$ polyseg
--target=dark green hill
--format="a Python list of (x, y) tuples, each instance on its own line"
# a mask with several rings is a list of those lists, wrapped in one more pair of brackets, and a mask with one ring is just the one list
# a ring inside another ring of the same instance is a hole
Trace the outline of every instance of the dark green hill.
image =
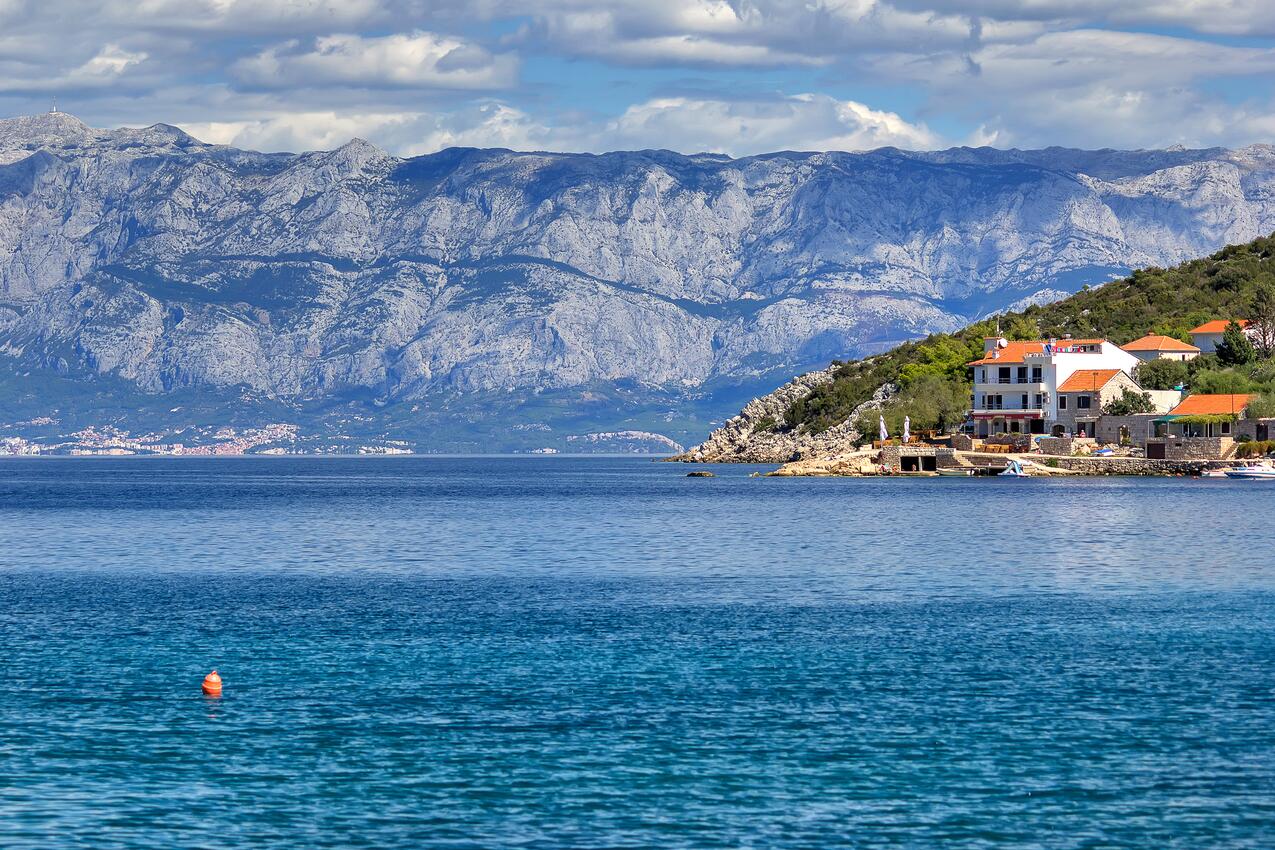
[[(1000, 332), (1010, 339), (1034, 339), (1065, 336), (1103, 337), (1122, 345), (1151, 332), (1190, 341), (1188, 330), (1211, 319), (1258, 318), (1258, 310), (1275, 309), (1275, 235), (1224, 248), (1211, 256), (1166, 269), (1153, 267), (1136, 271), (1126, 278), (1082, 292), (1055, 303), (1000, 316)], [(966, 363), (982, 355), (984, 338), (997, 334), (998, 321), (990, 318), (952, 334), (939, 334), (899, 346), (888, 353), (840, 365), (834, 380), (792, 404), (782, 426), (820, 432), (844, 421), (883, 384), (898, 384), (901, 395), (886, 409), (887, 417), (899, 420), (910, 414), (915, 428), (950, 427), (958, 423), (969, 403), (970, 377)], [(1198, 358), (1190, 367), (1162, 368), (1142, 376), (1144, 387), (1182, 380), (1194, 391), (1261, 392), (1275, 398), (1275, 370), (1268, 352), (1257, 352), (1250, 362), (1225, 363), (1212, 356)]]

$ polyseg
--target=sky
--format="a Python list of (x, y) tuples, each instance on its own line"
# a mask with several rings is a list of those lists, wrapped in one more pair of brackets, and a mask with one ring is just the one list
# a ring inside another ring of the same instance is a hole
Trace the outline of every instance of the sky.
[(934, 149), (951, 146), (1133, 148), (1232, 146), (1275, 141), (1275, 0), (622, 0), (0, 0), (0, 118), (61, 108), (100, 128), (172, 123), (206, 141), (270, 151), (328, 149), (359, 136), (399, 156), (420, 155), (453, 146), (575, 151), (657, 148), (738, 156), (780, 150)]

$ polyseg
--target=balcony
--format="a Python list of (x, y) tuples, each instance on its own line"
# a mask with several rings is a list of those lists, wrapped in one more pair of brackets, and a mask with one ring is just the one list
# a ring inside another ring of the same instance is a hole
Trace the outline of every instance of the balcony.
[(1024, 415), (1044, 416), (1044, 411), (1043, 407), (1017, 407), (1006, 405), (983, 405), (985, 406), (973, 408), (971, 412), (974, 414), (983, 414), (992, 413), (1025, 416)]

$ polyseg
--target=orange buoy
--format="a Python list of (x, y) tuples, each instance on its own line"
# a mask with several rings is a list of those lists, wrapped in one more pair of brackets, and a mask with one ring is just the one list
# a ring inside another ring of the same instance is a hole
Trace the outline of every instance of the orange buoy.
[(215, 669), (204, 678), (202, 685), (204, 695), (220, 697), (222, 690), (222, 680)]

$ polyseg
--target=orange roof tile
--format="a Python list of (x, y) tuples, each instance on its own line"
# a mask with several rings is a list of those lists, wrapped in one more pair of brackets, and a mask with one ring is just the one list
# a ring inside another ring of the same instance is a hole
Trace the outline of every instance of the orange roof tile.
[[(1190, 331), (1191, 335), (1200, 334), (1219, 334), (1224, 333), (1231, 320), (1222, 319), (1207, 322)], [(1249, 320), (1236, 320), (1241, 328), (1249, 326)]]
[(1023, 362), (1024, 355), (1031, 353), (1042, 353), (1046, 343), (1042, 341), (1010, 341), (1006, 347), (999, 350), (999, 356), (995, 356), (996, 350), (987, 353), (983, 358), (973, 361), (967, 365), (999, 364), (1008, 365)]
[[(966, 364), (971, 366), (996, 364), (1003, 365), (1022, 364), (1025, 354), (1042, 354), (1048, 341), (1040, 340), (1033, 341), (1009, 341), (1007, 346), (999, 351), (999, 356), (993, 356), (996, 351), (988, 352), (984, 357)], [(1101, 345), (1107, 341), (1104, 339), (1054, 339), (1055, 351), (1063, 350), (1070, 346), (1085, 345)]]
[(1168, 413), (1173, 416), (1236, 414), (1241, 413), (1256, 396), (1249, 394), (1196, 394), (1187, 397)]
[(1118, 369), (1086, 369), (1073, 372), (1062, 385), (1058, 387), (1058, 392), (1073, 392), (1096, 391), (1102, 388), (1122, 371)]
[(1163, 335), (1150, 334), (1120, 347), (1127, 351), (1157, 351), (1180, 352), (1199, 352), (1200, 348)]

